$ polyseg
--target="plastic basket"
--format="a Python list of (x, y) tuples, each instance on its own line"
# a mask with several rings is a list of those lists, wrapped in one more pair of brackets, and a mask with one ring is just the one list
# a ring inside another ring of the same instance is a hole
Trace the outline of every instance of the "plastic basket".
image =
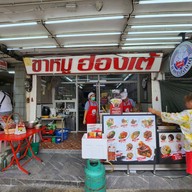
[[(65, 128), (63, 129), (59, 129), (55, 130), (55, 134), (57, 137), (61, 137), (64, 139), (62, 140), (67, 140), (68, 139), (69, 131), (70, 133), (69, 129)], [(63, 135), (62, 136), (62, 134), (63, 134)]]
[[(5, 134), (18, 134), (18, 135), (23, 133), (27, 133), (26, 132), (25, 124), (24, 124), (22, 119), (19, 113), (11, 113), (13, 114), (9, 115), (7, 119), (5, 119), (6, 121), (4, 129)], [(14, 121), (12, 117), (15, 117), (13, 118), (17, 117), (18, 119), (18, 125), (16, 128), (16, 123)]]
[(4, 123), (4, 133), (7, 134), (15, 134), (16, 127), (16, 123), (13, 121), (13, 117), (16, 116), (18, 117), (18, 121), (21, 122), (22, 122), (22, 121), (21, 117), (19, 113), (13, 113), (8, 116), (5, 116), (1, 117), (1, 118)]

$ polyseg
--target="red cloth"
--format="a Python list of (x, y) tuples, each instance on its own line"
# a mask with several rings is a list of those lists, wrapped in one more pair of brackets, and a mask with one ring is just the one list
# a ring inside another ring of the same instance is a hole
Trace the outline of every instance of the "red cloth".
[(186, 171), (188, 174), (192, 174), (192, 151), (190, 152), (186, 152)]
[(97, 123), (97, 113), (98, 107), (96, 106), (92, 106), (89, 100), (89, 106), (88, 111), (86, 117), (86, 123), (88, 124), (92, 124)]

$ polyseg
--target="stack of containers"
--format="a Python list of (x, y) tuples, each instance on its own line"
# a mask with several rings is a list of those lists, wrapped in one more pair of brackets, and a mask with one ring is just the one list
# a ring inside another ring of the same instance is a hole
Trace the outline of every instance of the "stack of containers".
[(66, 128), (61, 129), (63, 128), (59, 129), (56, 129), (55, 132), (55, 143), (61, 143), (63, 141), (68, 139), (69, 134), (69, 130), (70, 129)]

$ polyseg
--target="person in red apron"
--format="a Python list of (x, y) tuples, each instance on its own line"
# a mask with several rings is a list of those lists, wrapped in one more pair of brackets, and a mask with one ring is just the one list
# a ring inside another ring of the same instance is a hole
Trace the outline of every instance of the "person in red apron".
[(93, 124), (97, 123), (98, 115), (98, 106), (96, 101), (95, 100), (95, 93), (91, 92), (88, 95), (88, 100), (85, 105), (85, 109), (83, 121), (83, 124)]
[(134, 107), (135, 107), (135, 103), (132, 99), (128, 98), (128, 93), (124, 91), (124, 92), (121, 93), (121, 98), (123, 102), (123, 112), (132, 112)]

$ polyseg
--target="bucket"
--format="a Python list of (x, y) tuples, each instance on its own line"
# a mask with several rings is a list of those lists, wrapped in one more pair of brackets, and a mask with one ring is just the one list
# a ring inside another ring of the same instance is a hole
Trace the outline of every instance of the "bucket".
[(54, 137), (52, 137), (52, 143), (56, 143), (56, 138)]
[[(31, 147), (35, 155), (37, 155), (39, 152), (39, 142), (35, 142), (37, 143), (31, 143)], [(29, 148), (27, 154), (29, 157), (32, 157), (32, 154)]]
[(192, 152), (186, 152), (186, 171), (188, 174), (192, 174)]
[(104, 165), (100, 163), (100, 160), (87, 160), (87, 165), (85, 169), (85, 192), (90, 192), (95, 191), (102, 192), (106, 192), (106, 182), (105, 173), (105, 169)]

